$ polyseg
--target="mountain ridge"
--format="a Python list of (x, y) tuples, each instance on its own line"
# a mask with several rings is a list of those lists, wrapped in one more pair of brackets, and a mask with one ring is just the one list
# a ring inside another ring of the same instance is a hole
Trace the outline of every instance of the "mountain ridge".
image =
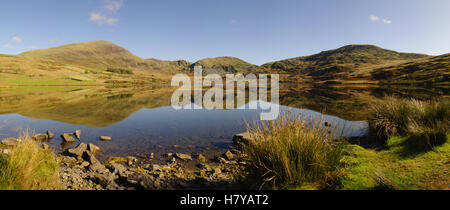
[[(408, 71), (400, 69), (410, 69), (414, 67), (407, 67), (408, 63), (420, 62), (420, 78), (430, 80), (429, 74), (426, 70), (426, 65), (433, 65), (433, 76), (437, 72), (448, 73), (448, 56), (444, 56), (439, 59), (431, 60), (438, 57), (415, 53), (405, 53), (389, 50), (373, 45), (349, 45), (311, 55), (292, 58), (267, 63), (259, 66), (231, 56), (224, 56), (212, 58), (206, 58), (193, 62), (183, 60), (169, 61), (152, 58), (143, 59), (124, 48), (108, 41), (100, 40), (70, 44), (52, 48), (27, 51), (17, 55), (0, 55), (0, 72), (23, 72), (28, 71), (29, 76), (34, 75), (29, 68), (39, 67), (41, 74), (49, 69), (57, 70), (62, 69), (80, 74), (91, 71), (103, 74), (101, 81), (111, 80), (111, 74), (104, 74), (109, 68), (128, 69), (124, 71), (109, 71), (114, 72), (134, 72), (138, 74), (135, 79), (146, 80), (150, 78), (160, 77), (170, 81), (170, 75), (182, 72), (191, 74), (195, 65), (203, 66), (205, 74), (214, 73), (223, 75), (230, 73), (278, 73), (284, 75), (283, 81), (310, 82), (328, 82), (333, 81), (368, 82), (372, 83), (379, 80), (386, 80), (386, 76), (392, 74), (399, 78), (404, 78), (403, 74), (408, 74)], [(112, 74), (119, 79), (131, 80), (132, 76)], [(19, 62), (32, 63), (25, 67), (14, 64)], [(84, 80), (87, 75), (79, 75), (75, 78)], [(2, 70), (2, 64), (6, 64), (6, 70)], [(96, 80), (94, 75), (90, 79)], [(21, 68), (28, 68), (19, 70)]]

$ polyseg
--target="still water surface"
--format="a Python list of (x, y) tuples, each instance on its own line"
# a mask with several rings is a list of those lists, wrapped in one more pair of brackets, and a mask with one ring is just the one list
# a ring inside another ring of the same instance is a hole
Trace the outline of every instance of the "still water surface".
[[(82, 130), (82, 141), (95, 144), (101, 147), (104, 157), (112, 155), (118, 156), (154, 153), (159, 154), (167, 152), (183, 152), (193, 154), (200, 153), (210, 156), (230, 148), (232, 144), (232, 138), (234, 134), (246, 132), (246, 122), (252, 122), (259, 119), (262, 110), (237, 109), (223, 110), (192, 109), (175, 110), (170, 105), (171, 96), (174, 89), (167, 87), (151, 87), (139, 89), (121, 88), (87, 88), (83, 89), (70, 87), (50, 88), (42, 88), (23, 87), (8, 89), (0, 89), (0, 138), (20, 135), (25, 129), (37, 133), (45, 133), (48, 129), (58, 136), (49, 144), (61, 151), (61, 140), (59, 134)], [(381, 100), (383, 90), (378, 87), (341, 88), (307, 87), (289, 85), (281, 87), (280, 92), (281, 113), (299, 114), (306, 119), (331, 122), (337, 132), (344, 131), (343, 135), (348, 137), (364, 135), (367, 131), (367, 123), (364, 121), (368, 105), (374, 101)], [(447, 88), (436, 90), (423, 90), (400, 92), (399, 96), (430, 97), (440, 97), (448, 95)], [(109, 142), (102, 142), (97, 139), (105, 135), (114, 138)], [(268, 102), (254, 101), (248, 103), (266, 103)], [(62, 145), (67, 148), (75, 145)]]

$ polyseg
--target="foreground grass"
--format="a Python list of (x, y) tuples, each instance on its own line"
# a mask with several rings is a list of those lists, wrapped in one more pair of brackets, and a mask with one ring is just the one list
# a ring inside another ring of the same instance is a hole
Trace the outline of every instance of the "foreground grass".
[(372, 105), (369, 118), (370, 134), (369, 139), (376, 142), (377, 148), (372, 150), (334, 140), (328, 135), (329, 130), (321, 126), (308, 124), (285, 116), (276, 121), (248, 128), (251, 139), (243, 146), (242, 150), (249, 158), (253, 169), (250, 173), (256, 175), (252, 179), (264, 184), (270, 183), (269, 189), (327, 189), (360, 190), (388, 189), (395, 190), (423, 190), (450, 189), (450, 160), (449, 101), (424, 102), (412, 99), (399, 99), (390, 97), (385, 100)]
[(247, 154), (253, 165), (253, 169), (260, 184), (273, 189), (290, 189), (299, 187), (303, 189), (326, 185), (335, 180), (339, 172), (339, 167), (343, 152), (343, 148), (341, 143), (334, 141), (328, 131), (321, 126), (313, 126), (297, 117), (291, 118), (286, 115), (275, 121), (252, 127), (248, 127), (251, 138), (247, 145), (243, 145), (243, 152)]
[(345, 149), (345, 155), (341, 162), (345, 165), (340, 185), (337, 189), (354, 190), (388, 189), (397, 190), (450, 190), (450, 135), (447, 135), (447, 142), (430, 150), (424, 149), (410, 143), (410, 137), (390, 137), (387, 141), (387, 148), (381, 151), (377, 151), (368, 150), (356, 145), (348, 145)]
[(12, 154), (0, 156), (0, 190), (32, 190), (51, 189), (57, 182), (58, 178), (59, 166), (56, 160), (53, 152), (47, 149), (43, 149), (38, 143), (32, 140), (27, 136), (21, 138), (22, 140), (16, 147), (12, 148)]

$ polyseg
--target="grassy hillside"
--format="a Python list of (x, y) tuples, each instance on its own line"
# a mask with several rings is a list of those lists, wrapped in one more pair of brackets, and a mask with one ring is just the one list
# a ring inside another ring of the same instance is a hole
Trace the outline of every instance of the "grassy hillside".
[(258, 66), (249, 63), (237, 58), (231, 57), (219, 57), (215, 58), (208, 58), (198, 61), (190, 66), (192, 70), (195, 66), (202, 66), (205, 73), (216, 73), (220, 74), (241, 73), (248, 73), (253, 72), (258, 70)]
[(79, 85), (136, 83), (167, 83), (174, 74), (182, 72), (191, 74), (195, 66), (203, 66), (205, 74), (215, 73), (223, 75), (230, 73), (279, 73), (282, 82), (324, 83), (329, 84), (351, 83), (368, 84), (387, 83), (408, 83), (423, 82), (445, 84), (448, 79), (449, 54), (435, 57), (419, 54), (397, 52), (370, 45), (351, 45), (313, 55), (288, 59), (265, 64), (261, 66), (254, 65), (240, 59), (232, 57), (220, 57), (203, 59), (193, 63), (184, 60), (172, 61), (167, 61), (155, 59), (142, 59), (122, 47), (106, 41), (92, 41), (80, 43), (71, 44), (53, 48), (28, 51), (17, 55), (0, 55), (0, 85)]
[(371, 45), (349, 45), (337, 49), (326, 51), (313, 55), (288, 59), (265, 64), (261, 66), (269, 70), (290, 74), (294, 74), (304, 80), (324, 81), (337, 80), (352, 80), (365, 81), (373, 79), (370, 73), (373, 69), (387, 66), (398, 65), (412, 60), (426, 58), (430, 56), (420, 54), (406, 53), (401, 53), (389, 50), (383, 49), (379, 47)]
[(448, 85), (450, 84), (450, 54), (446, 54), (444, 55), (438, 56), (414, 61), (408, 62), (398, 65), (380, 68), (376, 69), (371, 73), (374, 78), (382, 81), (386, 83), (415, 83), (413, 82), (430, 83)]
[(68, 64), (77, 65), (94, 69), (104, 69), (111, 66), (117, 67), (145, 69), (148, 65), (144, 60), (136, 56), (125, 49), (112, 43), (105, 41), (89, 41), (91, 42), (76, 43), (48, 49), (44, 49), (34, 50), (22, 53), (21, 56), (33, 58), (42, 58), (60, 62)]

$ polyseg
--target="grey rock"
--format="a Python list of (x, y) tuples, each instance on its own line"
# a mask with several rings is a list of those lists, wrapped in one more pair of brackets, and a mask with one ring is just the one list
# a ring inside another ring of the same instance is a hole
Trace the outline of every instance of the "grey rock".
[(200, 153), (197, 157), (197, 160), (200, 162), (206, 162), (207, 161), (205, 157), (201, 154)]
[(156, 164), (154, 164), (151, 166), (151, 170), (155, 171), (160, 170), (161, 170), (161, 166)]
[(12, 153), (12, 150), (8, 149), (0, 149), (0, 154), (8, 155)]
[(2, 144), (6, 146), (17, 146), (17, 145), (20, 141), (20, 140), (16, 138), (9, 137), (7, 138), (2, 139), (1, 144)]
[(82, 159), (83, 154), (87, 151), (88, 145), (84, 143), (80, 143), (77, 147), (70, 149), (68, 149), (68, 153), (73, 155), (76, 156), (79, 161), (83, 160)]
[(61, 138), (66, 142), (75, 142), (75, 140), (72, 136), (72, 134), (65, 133), (61, 135)]
[(102, 141), (110, 141), (113, 139), (111, 137), (107, 136), (101, 136), (100, 139)]
[(76, 130), (74, 134), (75, 135), (77, 139), (81, 140), (81, 136), (82, 132), (81, 130)]
[(98, 156), (96, 155), (102, 150), (97, 146), (95, 145), (90, 143), (89, 145), (88, 143), (88, 149), (94, 156)]
[(225, 152), (223, 156), (227, 159), (230, 160), (234, 159), (234, 155), (235, 154), (231, 153), (232, 152), (228, 150), (228, 151)]
[(32, 136), (32, 139), (36, 141), (47, 141), (49, 139), (47, 134), (36, 134)]
[(107, 186), (113, 183), (114, 182), (115, 176), (113, 174), (109, 173), (105, 174), (95, 174), (94, 176), (94, 180), (99, 184), (103, 186)]
[(53, 139), (55, 135), (50, 131), (47, 131), (47, 135), (49, 140)]
[(247, 133), (236, 134), (233, 138), (233, 143), (235, 147), (237, 149), (243, 146), (244, 145), (248, 145), (248, 144), (251, 139), (250, 133), (246, 132)]
[(176, 157), (180, 159), (185, 161), (190, 160), (192, 160), (192, 157), (190, 155), (179, 153), (174, 154), (176, 155)]
[(111, 165), (110, 163), (110, 168), (114, 171), (118, 173), (118, 174), (122, 176), (125, 172), (126, 170), (127, 172), (127, 168), (124, 165), (116, 163), (112, 163)]
[(89, 162), (85, 161), (83, 161), (80, 165), (83, 167), (87, 167), (91, 164)]

